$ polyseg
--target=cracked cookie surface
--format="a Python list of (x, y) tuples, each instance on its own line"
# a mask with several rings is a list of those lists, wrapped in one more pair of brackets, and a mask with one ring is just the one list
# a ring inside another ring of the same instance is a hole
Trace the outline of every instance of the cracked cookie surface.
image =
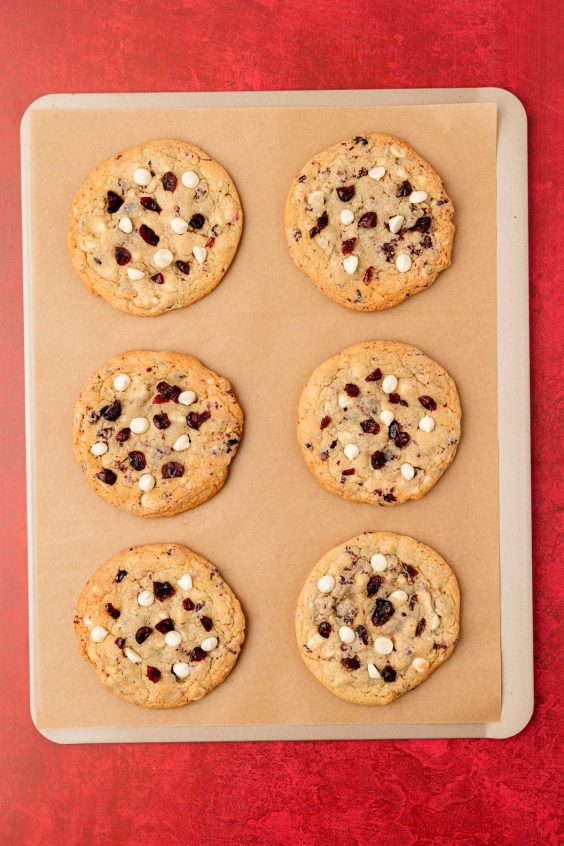
[(186, 547), (175, 544), (155, 544), (130, 549), (112, 557), (95, 572), (81, 593), (74, 622), (80, 653), (94, 668), (103, 684), (114, 694), (130, 702), (149, 708), (171, 708), (185, 705), (200, 699), (224, 681), (236, 663), (245, 635), (245, 619), (239, 602), (213, 564)]
[(343, 141), (313, 157), (302, 169), (292, 184), (286, 203), (285, 228), (290, 253), (296, 265), (311, 278), (325, 295), (347, 308), (362, 311), (374, 311), (388, 308), (429, 287), (440, 272), (450, 265), (454, 231), (452, 203), (440, 178), (430, 165), (403, 140), (390, 136), (372, 133)]
[(307, 466), (326, 489), (349, 500), (382, 505), (393, 505), (420, 498), (432, 488), (454, 459), (461, 434), (461, 409), (456, 387), (451, 377), (441, 366), (414, 347), (399, 342), (374, 341), (356, 344), (324, 362), (313, 372), (301, 396), (298, 412), (298, 440)]
[(319, 681), (340, 698), (359, 704), (385, 705), (423, 682), (451, 655), (459, 636), (460, 599), (457, 581), (450, 567), (434, 550), (410, 537), (387, 532), (368, 532), (349, 540), (328, 552), (311, 571), (298, 600), (296, 616), (296, 634), (300, 653), (307, 667)]
[(207, 368), (195, 358), (179, 353), (138, 350), (111, 357), (86, 383), (75, 406), (73, 443), (75, 454), (89, 484), (103, 498), (126, 511), (144, 517), (170, 516), (190, 509), (208, 500), (218, 492), (227, 478), (230, 463), (237, 451), (243, 428), (243, 413), (228, 381)]
[(201, 149), (180, 140), (156, 140), (141, 144), (103, 162), (87, 177), (74, 200), (69, 221), (68, 242), (74, 267), (88, 288), (122, 311), (138, 315), (153, 316), (191, 304), (211, 292), (221, 280), (234, 256), (242, 233), (243, 218), (240, 200), (232, 180), (224, 168)]

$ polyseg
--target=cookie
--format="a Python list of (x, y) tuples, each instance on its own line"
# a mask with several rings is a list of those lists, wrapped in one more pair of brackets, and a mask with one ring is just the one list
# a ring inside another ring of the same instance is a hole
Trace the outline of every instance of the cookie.
[(434, 550), (410, 537), (388, 532), (366, 532), (341, 544), (326, 554), (311, 571), (298, 600), (296, 619), (296, 633), (300, 653), (308, 669), (332, 692), (343, 699), (360, 704), (384, 705), (422, 683), (450, 656), (456, 645), (459, 633), (460, 604), (457, 580), (447, 563)]
[(68, 240), (73, 265), (88, 288), (120, 310), (136, 315), (153, 316), (188, 305), (204, 297), (218, 285), (234, 257), (242, 231), (243, 215), (236, 188), (225, 169), (199, 148), (180, 140), (157, 140), (146, 142), (112, 157), (99, 165), (85, 180), (73, 202), (69, 223)]
[(393, 505), (421, 497), (431, 489), (452, 462), (460, 440), (461, 412), (457, 389), (451, 377), (442, 367), (414, 347), (399, 342), (373, 341), (354, 345), (321, 364), (313, 373), (300, 399), (298, 418), (298, 438), (307, 466), (326, 489), (349, 500), (382, 505)]
[(171, 516), (192, 508), (208, 500), (218, 492), (226, 480), (230, 463), (237, 451), (243, 428), (243, 413), (228, 381), (207, 368), (196, 359), (184, 354), (138, 350), (121, 354), (109, 359), (85, 384), (74, 410), (74, 451), (89, 484), (103, 498), (126, 511), (144, 517)]
[(147, 708), (175, 708), (200, 699), (224, 681), (236, 663), (245, 635), (245, 619), (239, 602), (213, 564), (186, 547), (175, 544), (154, 544), (129, 549), (114, 556), (97, 569), (81, 593), (74, 622), (80, 653), (94, 668), (103, 684), (113, 693), (123, 699)]
[(317, 155), (304, 166), (292, 184), (286, 203), (285, 224), (289, 251), (296, 265), (310, 277), (325, 295), (341, 305), (359, 311), (375, 311), (389, 308), (430, 286), (440, 272), (450, 265), (454, 233), (453, 205), (440, 178), (430, 165), (403, 140), (383, 134), (367, 134), (340, 143)]

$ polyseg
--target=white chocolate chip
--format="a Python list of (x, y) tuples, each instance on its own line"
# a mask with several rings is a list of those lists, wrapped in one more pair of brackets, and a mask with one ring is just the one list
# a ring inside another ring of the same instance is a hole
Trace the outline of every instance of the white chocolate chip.
[(341, 223), (345, 225), (351, 224), (354, 220), (354, 216), (353, 212), (349, 209), (343, 209), (340, 214)]
[(97, 442), (92, 445), (90, 450), (93, 455), (99, 457), (105, 454), (108, 450), (108, 445), (104, 442)]
[(133, 178), (136, 184), (145, 187), (150, 183), (152, 177), (150, 171), (144, 168), (137, 168), (133, 174)]
[(170, 223), (171, 227), (176, 234), (183, 234), (187, 231), (188, 227), (187, 221), (178, 217), (174, 217), (176, 218), (171, 219)]
[(384, 175), (386, 171), (384, 167), (380, 166), (371, 169), (368, 173), (369, 177), (375, 180), (380, 180)]
[(423, 202), (428, 198), (428, 194), (424, 191), (414, 191), (410, 194), (409, 199), (410, 203), (416, 204)]
[(325, 196), (323, 192), (318, 190), (309, 194), (307, 200), (310, 205), (319, 205), (325, 202)]
[(401, 590), (394, 590), (387, 598), (394, 603), (401, 604), (405, 603), (408, 599), (408, 595), (405, 591)]
[(387, 568), (387, 561), (386, 556), (381, 553), (375, 553), (371, 558), (371, 565), (373, 570), (377, 572), (384, 572)]
[(183, 451), (189, 448), (191, 444), (190, 438), (187, 434), (183, 434), (174, 442), (173, 449), (176, 451)]
[(396, 376), (392, 374), (388, 374), (384, 379), (382, 383), (382, 390), (388, 394), (393, 393), (396, 389), (398, 384), (398, 380)]
[(380, 674), (377, 668), (373, 663), (369, 663), (367, 666), (368, 673), (370, 678), (375, 679), (381, 678)]
[(199, 264), (201, 264), (206, 260), (207, 252), (206, 248), (201, 246), (195, 245), (192, 249), (193, 254)]
[(187, 591), (191, 590), (193, 586), (193, 582), (192, 578), (190, 574), (185, 574), (176, 582), (181, 588), (182, 590)]
[(407, 150), (404, 148), (396, 144), (392, 144), (390, 147), (390, 152), (397, 158), (404, 158), (407, 154)]
[(141, 663), (142, 660), (140, 656), (131, 649), (129, 647), (125, 647), (124, 652), (125, 656), (133, 663)]
[(156, 481), (153, 475), (149, 473), (145, 473), (140, 477), (138, 481), (138, 485), (141, 490), (146, 493), (150, 492), (155, 486)]
[(137, 598), (138, 604), (143, 607), (150, 607), (154, 602), (154, 596), (152, 592), (148, 590), (145, 590), (140, 593)]
[(405, 219), (402, 215), (396, 215), (389, 219), (388, 224), (389, 229), (392, 234), (397, 234), (402, 227)]
[(325, 639), (318, 634), (316, 634), (307, 641), (306, 645), (309, 650), (313, 651), (319, 648), (323, 643)]
[(355, 632), (351, 627), (347, 626), (341, 626), (338, 633), (340, 639), (343, 643), (350, 644), (355, 640)]
[(415, 475), (415, 471), (414, 467), (410, 464), (406, 462), (401, 465), (401, 474), (403, 478), (409, 481), (413, 479)]
[(393, 641), (386, 637), (379, 637), (374, 642), (374, 647), (378, 653), (385, 655), (390, 654), (393, 649)]
[(395, 264), (398, 271), (402, 273), (409, 271), (412, 265), (412, 261), (410, 256), (405, 253), (401, 253), (396, 257)]
[(387, 426), (391, 425), (394, 419), (394, 415), (391, 410), (385, 409), (380, 414), (380, 421)]
[(173, 259), (173, 255), (171, 251), (165, 248), (157, 251), (153, 257), (153, 262), (156, 267), (163, 269), (169, 266)]
[(183, 405), (188, 406), (192, 404), (196, 399), (196, 394), (192, 391), (188, 390), (181, 393), (178, 398), (178, 402)]
[(109, 632), (102, 626), (99, 625), (92, 628), (91, 633), (91, 637), (93, 641), (97, 643), (101, 643), (105, 639)]
[(335, 586), (335, 580), (333, 576), (329, 575), (324, 575), (319, 579), (317, 584), (318, 590), (322, 593), (330, 593)]
[(429, 662), (425, 659), (421, 657), (417, 657), (412, 660), (412, 665), (418, 673), (422, 673), (426, 671), (429, 667)]
[(172, 671), (177, 678), (183, 679), (188, 676), (190, 671), (189, 664), (185, 662), (175, 662), (172, 667)]
[(345, 446), (344, 451), (345, 456), (351, 461), (352, 461), (358, 457), (360, 453), (360, 450), (357, 445), (350, 443)]
[(430, 628), (433, 632), (434, 631), (439, 627), (441, 621), (439, 616), (435, 613), (434, 613), (430, 624)]
[(119, 220), (118, 227), (123, 233), (129, 234), (132, 232), (133, 226), (132, 222), (130, 218), (125, 216)]
[(200, 180), (198, 175), (192, 170), (188, 170), (182, 174), (181, 180), (183, 185), (188, 188), (195, 188), (199, 184)]
[(127, 268), (127, 272), (128, 278), (132, 281), (138, 281), (145, 276), (144, 272), (139, 270), (135, 268)]
[(433, 418), (429, 416), (425, 416), (418, 422), (419, 429), (427, 433), (429, 433), (433, 431), (435, 427), (435, 422)]
[(210, 652), (217, 647), (218, 643), (218, 638), (213, 636), (205, 639), (201, 644), (201, 648), (206, 652)]
[(349, 403), (349, 399), (345, 393), (340, 393), (338, 396), (338, 402), (339, 406), (343, 409), (347, 407)]
[(138, 417), (132, 419), (129, 426), (130, 430), (135, 434), (142, 434), (146, 432), (149, 428), (149, 420), (144, 417)]
[(93, 627), (92, 626), (92, 621), (90, 617), (88, 616), (84, 616), (83, 621), (85, 625), (89, 628)]
[(354, 274), (358, 266), (358, 257), (352, 255), (348, 255), (343, 261), (343, 267), (347, 274), (351, 275)]
[(170, 631), (166, 632), (164, 639), (167, 645), (173, 648), (179, 646), (182, 641), (182, 637), (179, 632), (173, 630)]
[(128, 374), (120, 373), (115, 378), (113, 382), (113, 386), (116, 391), (124, 392), (129, 386), (131, 382), (131, 379)]

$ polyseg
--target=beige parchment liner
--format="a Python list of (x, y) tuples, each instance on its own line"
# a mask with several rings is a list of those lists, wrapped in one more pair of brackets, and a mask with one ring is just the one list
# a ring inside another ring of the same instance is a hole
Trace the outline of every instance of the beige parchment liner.
[[(439, 106), (157, 110), (43, 110), (31, 114), (31, 157), (34, 359), (34, 405), (32, 409), (36, 473), (37, 661), (37, 719), (40, 727), (270, 724), (275, 723), (480, 722), (500, 719), (500, 696), (496, 331), (495, 104)], [(72, 197), (88, 171), (111, 154), (148, 138), (178, 137), (199, 145), (226, 166), (237, 186), (245, 211), (245, 231), (232, 268), (212, 294), (186, 309), (152, 319), (125, 315), (89, 293), (74, 273), (66, 248), (66, 227)], [(452, 265), (429, 290), (389, 311), (367, 315), (348, 311), (325, 298), (288, 257), (282, 211), (292, 176), (314, 153), (363, 130), (402, 136), (438, 169), (455, 204), (457, 231)], [(207, 504), (178, 517), (148, 521), (123, 513), (97, 497), (87, 486), (71, 449), (72, 408), (84, 380), (111, 355), (135, 348), (166, 349), (193, 354), (233, 383), (246, 415), (246, 433), (224, 489)], [(456, 571), (462, 594), (462, 639), (450, 660), (419, 688), (386, 707), (359, 707), (336, 698), (310, 675), (297, 652), (294, 633), (295, 602), (308, 572), (327, 550), (364, 530), (388, 530), (409, 534), (435, 548)], [(72, 623), (76, 599), (89, 574), (110, 555), (130, 545), (164, 541), (184, 543), (215, 563), (240, 599), (247, 617), (248, 639), (230, 679), (202, 701), (172, 712), (149, 712), (111, 696), (77, 652)], [(453, 466), (423, 500), (387, 509), (347, 502), (323, 490), (305, 467), (295, 437), (296, 407), (303, 386), (317, 364), (352, 343), (370, 339), (396, 339), (415, 345), (448, 369), (458, 385), (463, 409), (463, 439)]]

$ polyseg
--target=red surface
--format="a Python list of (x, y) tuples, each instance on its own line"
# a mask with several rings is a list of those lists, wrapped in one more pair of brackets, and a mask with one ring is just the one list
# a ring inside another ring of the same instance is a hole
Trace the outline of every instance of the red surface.
[[(0, 510), (2, 546), (1, 637), (2, 668), (0, 806), (0, 842), (8, 844), (132, 844), (181, 846), (271, 846), (407, 846), (411, 844), (510, 844), (516, 846), (563, 843), (557, 798), (562, 715), (557, 677), (563, 590), (558, 555), (561, 525), (557, 427), (562, 406), (562, 304), (564, 255), (562, 237), (564, 139), (562, 132), (563, 4), (558, 0), (532, 4), (526, 0), (385, 0), (295, 2), (198, 0), (112, 0), (4, 0), (0, 22), (2, 186), (0, 190), (2, 409)], [(28, 714), (22, 319), (18, 127), (23, 111), (33, 99), (50, 92), (412, 87), (501, 86), (521, 97), (529, 116), (530, 166), (531, 302), (536, 680), (536, 710), (533, 720), (519, 736), (505, 741), (435, 741), (61, 747), (40, 737)]]

